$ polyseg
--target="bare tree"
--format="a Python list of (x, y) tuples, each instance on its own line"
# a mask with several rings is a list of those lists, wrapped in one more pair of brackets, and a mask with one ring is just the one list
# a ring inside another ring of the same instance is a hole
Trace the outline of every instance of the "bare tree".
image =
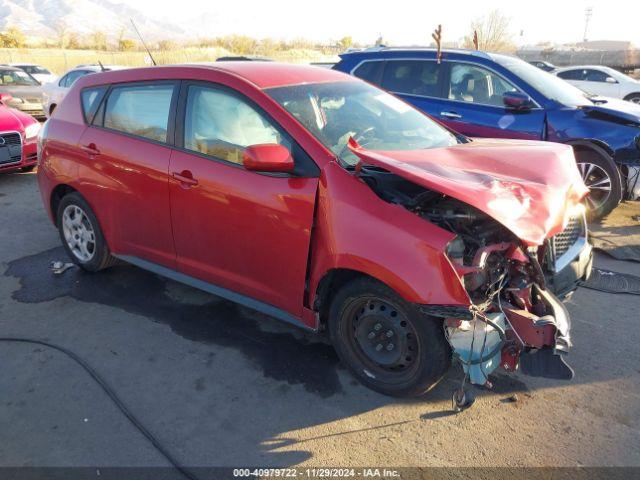
[(470, 34), (464, 38), (463, 46), (466, 48), (474, 49), (474, 32), (477, 32), (477, 37), (478, 49), (483, 51), (502, 52), (514, 52), (516, 47), (513, 42), (510, 30), (510, 19), (504, 15), (498, 10), (493, 10), (485, 16), (477, 18), (471, 23), (470, 30)]
[(56, 42), (59, 48), (65, 48), (66, 46), (68, 36), (69, 32), (69, 28), (67, 24), (63, 20), (59, 20), (54, 23), (53, 27), (56, 37)]

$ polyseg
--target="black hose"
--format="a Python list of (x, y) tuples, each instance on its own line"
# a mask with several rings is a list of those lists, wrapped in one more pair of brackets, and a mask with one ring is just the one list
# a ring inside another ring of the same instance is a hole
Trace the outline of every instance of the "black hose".
[(161, 453), (170, 464), (183, 475), (190, 480), (198, 480), (198, 478), (181, 465), (144, 426), (124, 404), (110, 386), (99, 375), (95, 370), (77, 355), (71, 351), (63, 347), (54, 344), (39, 340), (24, 338), (0, 337), (0, 342), (24, 343), (40, 345), (56, 350), (68, 356), (83, 368), (91, 377), (98, 384), (117, 407), (128, 419), (151, 443), (159, 453)]

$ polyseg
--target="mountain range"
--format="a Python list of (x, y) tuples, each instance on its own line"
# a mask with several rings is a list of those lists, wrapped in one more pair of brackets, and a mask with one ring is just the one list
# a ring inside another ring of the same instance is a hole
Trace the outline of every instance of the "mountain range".
[(0, 32), (12, 26), (17, 27), (28, 36), (55, 39), (60, 27), (79, 35), (88, 35), (97, 31), (106, 33), (108, 37), (114, 38), (119, 37), (121, 32), (125, 32), (124, 37), (136, 38), (129, 19), (133, 19), (144, 37), (150, 41), (162, 39), (179, 39), (187, 37), (187, 29), (178, 24), (153, 19), (138, 10), (123, 3), (118, 3), (108, 0), (0, 0)]

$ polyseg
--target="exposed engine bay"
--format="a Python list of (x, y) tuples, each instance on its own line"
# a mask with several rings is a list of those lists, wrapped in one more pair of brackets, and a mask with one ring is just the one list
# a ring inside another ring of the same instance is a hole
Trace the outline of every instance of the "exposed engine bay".
[(456, 310), (443, 306), (423, 306), (424, 313), (443, 318), (444, 331), (455, 357), (459, 359), (471, 383), (490, 386), (488, 375), (500, 366), (508, 371), (519, 370), (528, 375), (559, 379), (572, 379), (573, 372), (563, 359), (571, 344), (569, 333), (569, 316), (562, 302), (547, 288), (544, 268), (548, 242), (539, 247), (527, 247), (507, 228), (485, 213), (461, 201), (415, 184), (379, 167), (361, 165), (357, 170), (360, 178), (383, 200), (400, 205), (424, 219), (457, 235), (448, 245), (445, 252), (469, 296), (470, 302), (469, 308)]

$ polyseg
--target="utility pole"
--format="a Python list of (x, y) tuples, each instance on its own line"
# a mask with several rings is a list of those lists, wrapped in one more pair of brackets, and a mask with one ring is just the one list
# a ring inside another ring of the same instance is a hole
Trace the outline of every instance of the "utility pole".
[(589, 23), (593, 13), (593, 7), (587, 7), (585, 10), (585, 23), (583, 39), (584, 42), (587, 42), (588, 40), (587, 36)]

